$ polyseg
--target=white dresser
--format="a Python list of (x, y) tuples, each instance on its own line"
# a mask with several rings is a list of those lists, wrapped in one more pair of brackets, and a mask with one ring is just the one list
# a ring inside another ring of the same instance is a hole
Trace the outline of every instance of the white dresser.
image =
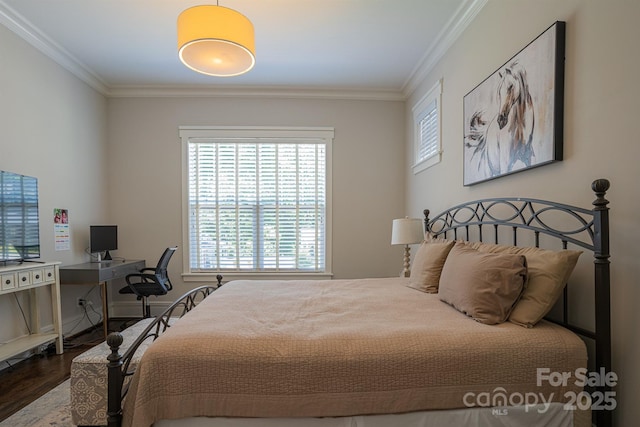
[[(57, 354), (61, 354), (63, 350), (63, 341), (61, 317), (59, 269), (59, 262), (27, 263), (0, 267), (0, 296), (20, 292), (29, 292), (29, 306), (27, 311), (24, 306), (25, 314), (30, 315), (29, 322), (30, 334), (11, 340), (0, 345), (0, 362), (49, 342), (55, 342)], [(45, 297), (50, 299), (53, 319), (53, 330), (43, 331), (40, 309), (40, 299)], [(45, 291), (48, 286), (51, 293)]]

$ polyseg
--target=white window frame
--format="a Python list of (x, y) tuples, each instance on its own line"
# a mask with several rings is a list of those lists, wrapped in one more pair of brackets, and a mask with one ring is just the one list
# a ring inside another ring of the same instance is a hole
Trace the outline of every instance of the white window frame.
[[(413, 173), (416, 174), (440, 162), (442, 158), (442, 149), (441, 126), (442, 119), (441, 108), (442, 82), (440, 79), (416, 104), (413, 108), (414, 128), (414, 146)], [(436, 133), (436, 140), (437, 150), (427, 157), (420, 159), (420, 154), (421, 150), (425, 143), (431, 143), (434, 141), (425, 141), (422, 139), (421, 124), (422, 120), (434, 111), (437, 116), (435, 120), (437, 126)]]
[[(329, 127), (298, 127), (228, 126), (179, 126), (179, 134), (181, 143), (182, 171), (182, 230), (183, 270), (182, 277), (185, 282), (206, 281), (215, 281), (217, 274), (223, 274), (226, 280), (233, 279), (274, 279), (278, 278), (287, 279), (303, 278), (330, 279), (332, 275), (332, 168), (332, 146), (334, 134), (334, 129)], [(299, 140), (304, 138), (323, 139), (325, 143), (326, 168), (325, 267), (324, 272), (234, 272), (229, 271), (193, 272), (190, 267), (189, 220), (189, 139), (207, 139), (222, 138), (271, 138)]]

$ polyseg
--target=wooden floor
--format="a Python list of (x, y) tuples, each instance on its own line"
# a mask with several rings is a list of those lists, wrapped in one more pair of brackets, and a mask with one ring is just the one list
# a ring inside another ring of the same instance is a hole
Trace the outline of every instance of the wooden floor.
[[(105, 340), (101, 324), (97, 328), (89, 330), (75, 336), (65, 341), (63, 354), (58, 355), (53, 352), (43, 355), (37, 355), (22, 361), (9, 361), (10, 365), (3, 361), (3, 367), (12, 366), (0, 372), (0, 422), (57, 386), (70, 377), (70, 367), (74, 357)], [(132, 319), (110, 319), (109, 330), (120, 330), (125, 323)]]

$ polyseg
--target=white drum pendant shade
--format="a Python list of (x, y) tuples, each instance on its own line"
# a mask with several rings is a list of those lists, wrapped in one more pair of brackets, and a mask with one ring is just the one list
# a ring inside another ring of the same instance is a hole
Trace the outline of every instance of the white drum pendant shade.
[(253, 24), (243, 15), (234, 10), (220, 6), (202, 5), (187, 9), (179, 15), (177, 27), (179, 58), (188, 67), (197, 72), (213, 76), (236, 76), (247, 72), (255, 65), (255, 48)]

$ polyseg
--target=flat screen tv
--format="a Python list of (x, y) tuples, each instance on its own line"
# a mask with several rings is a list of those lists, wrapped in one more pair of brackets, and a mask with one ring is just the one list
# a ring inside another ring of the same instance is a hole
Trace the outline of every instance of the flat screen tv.
[[(112, 258), (109, 251), (116, 250), (118, 246), (117, 241), (117, 225), (90, 225), (90, 252), (98, 254), (98, 261), (105, 260), (111, 260)], [(101, 255), (103, 251), (105, 255)]]
[(41, 257), (40, 256), (38, 197), (38, 185), (37, 178), (0, 170), (0, 263), (6, 263), (10, 261), (22, 261)]

